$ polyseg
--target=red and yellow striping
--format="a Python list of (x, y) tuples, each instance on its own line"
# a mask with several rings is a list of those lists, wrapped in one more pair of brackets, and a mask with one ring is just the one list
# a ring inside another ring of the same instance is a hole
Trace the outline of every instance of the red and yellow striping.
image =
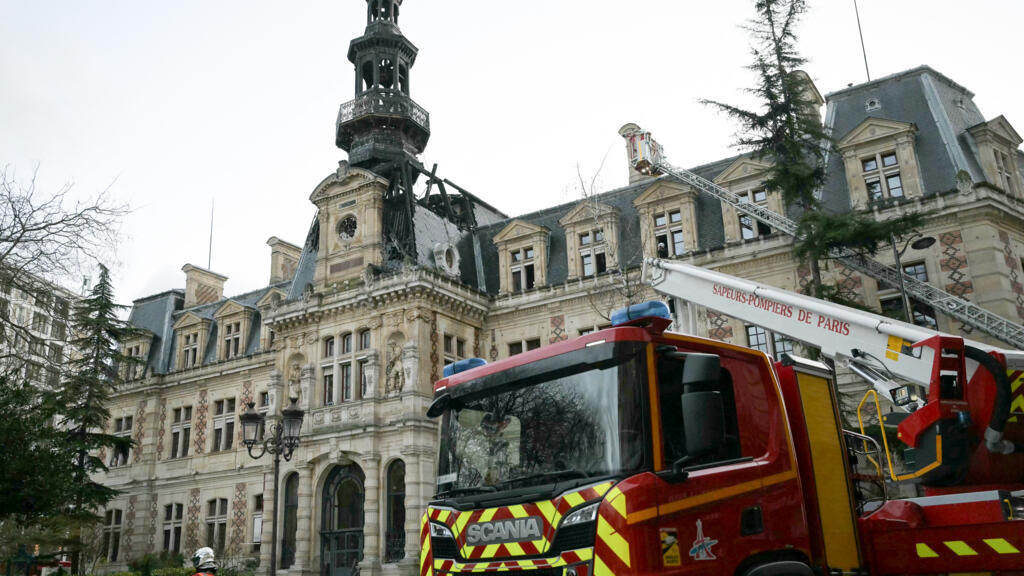
[[(469, 573), (502, 570), (525, 570), (551, 569), (593, 561), (593, 576), (607, 576), (630, 566), (629, 542), (620, 533), (628, 527), (625, 495), (610, 480), (601, 483), (577, 489), (552, 499), (519, 505), (464, 511), (431, 506), (421, 522), (420, 542), (421, 546), (421, 576), (431, 576), (435, 573)], [(550, 558), (516, 559), (521, 557), (543, 555), (551, 550), (556, 531), (565, 515), (575, 507), (597, 500), (603, 500), (598, 513), (595, 547), (561, 552)], [(474, 546), (466, 542), (466, 527), (473, 523), (528, 517), (539, 516), (543, 523), (541, 538), (535, 540)], [(444, 524), (451, 530), (463, 561), (452, 559), (435, 559), (431, 548), (430, 521)]]

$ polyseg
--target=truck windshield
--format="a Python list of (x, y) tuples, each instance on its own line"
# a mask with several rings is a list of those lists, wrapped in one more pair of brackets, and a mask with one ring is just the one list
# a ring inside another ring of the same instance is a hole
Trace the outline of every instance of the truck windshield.
[(546, 364), (556, 368), (543, 372), (535, 365), (523, 365), (498, 375), (501, 382), (492, 386), (477, 385), (474, 392), (444, 414), (438, 476), (438, 495), (456, 496), (501, 491), (569, 480), (633, 473), (646, 465), (645, 446), (644, 390), (647, 382), (643, 346), (638, 343), (608, 343), (546, 359)]

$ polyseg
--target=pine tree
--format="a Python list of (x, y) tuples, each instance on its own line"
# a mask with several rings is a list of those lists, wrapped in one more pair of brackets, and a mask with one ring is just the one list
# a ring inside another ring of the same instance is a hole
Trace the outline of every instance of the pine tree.
[(81, 573), (77, 547), (85, 530), (100, 519), (96, 511), (116, 496), (117, 491), (94, 481), (91, 475), (108, 470), (97, 454), (101, 449), (113, 451), (127, 448), (131, 440), (103, 432), (110, 416), (105, 404), (121, 382), (119, 367), (136, 361), (120, 352), (119, 342), (132, 334), (132, 329), (116, 315), (124, 307), (114, 303), (108, 269), (100, 264), (99, 278), (89, 295), (76, 306), (73, 315), (73, 347), (76, 353), (69, 364), (64, 385), (55, 397), (57, 411), (61, 414), (60, 426), (67, 431), (66, 441), (72, 457), (72, 483), (66, 515), (75, 527), (71, 535), (73, 574)]
[(748, 66), (758, 77), (757, 85), (746, 90), (759, 100), (761, 108), (753, 111), (712, 100), (701, 101), (731, 116), (741, 127), (735, 145), (771, 162), (771, 167), (765, 187), (780, 192), (788, 212), (797, 215), (798, 225), (795, 254), (802, 264), (810, 265), (812, 280), (805, 290), (811, 295), (833, 300), (844, 300), (835, 288), (822, 284), (820, 262), (828, 258), (831, 250), (844, 247), (865, 255), (873, 255), (890, 240), (890, 234), (900, 236), (920, 228), (924, 217), (916, 212), (885, 221), (876, 221), (870, 214), (859, 212), (836, 214), (826, 211), (816, 194), (826, 181), (825, 152), (832, 144), (814, 109), (815, 103), (810, 99), (804, 75), (796, 72), (808, 62), (797, 51), (796, 25), (807, 9), (805, 0), (755, 0), (756, 18), (750, 21), (747, 30), (751, 33), (753, 63)]

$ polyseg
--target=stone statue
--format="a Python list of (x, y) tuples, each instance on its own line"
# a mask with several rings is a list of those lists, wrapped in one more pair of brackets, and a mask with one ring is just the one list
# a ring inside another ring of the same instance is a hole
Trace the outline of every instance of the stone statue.
[(401, 393), (404, 387), (405, 377), (401, 359), (401, 348), (396, 340), (390, 340), (388, 348), (386, 366), (386, 382), (385, 393), (389, 396), (393, 394)]

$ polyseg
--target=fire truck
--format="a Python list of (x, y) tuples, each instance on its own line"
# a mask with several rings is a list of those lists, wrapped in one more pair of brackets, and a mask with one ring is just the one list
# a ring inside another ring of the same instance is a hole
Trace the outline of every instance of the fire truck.
[[(893, 406), (911, 409), (899, 421), (899, 438), (915, 452), (906, 474), (895, 475), (889, 447), (880, 448), (872, 437), (843, 429), (832, 371), (826, 364), (788, 356), (776, 363), (761, 351), (666, 331), (672, 320), (667, 304), (653, 301), (615, 312), (611, 328), (491, 363), (472, 358), (447, 366), (427, 415), (442, 419), (436, 493), (421, 521), (421, 576), (477, 573), (532, 576), (595, 576), (654, 573), (762, 576), (827, 574), (925, 574), (970, 573), (1024, 574), (1024, 423), (1010, 378), (1024, 371), (1024, 353), (983, 345), (871, 314), (676, 262), (646, 261), (646, 281), (663, 293), (729, 313), (821, 347), (823, 355), (871, 376)], [(896, 499), (863, 491), (853, 465), (862, 446), (870, 446), (881, 475), (921, 485), (924, 496)]]

